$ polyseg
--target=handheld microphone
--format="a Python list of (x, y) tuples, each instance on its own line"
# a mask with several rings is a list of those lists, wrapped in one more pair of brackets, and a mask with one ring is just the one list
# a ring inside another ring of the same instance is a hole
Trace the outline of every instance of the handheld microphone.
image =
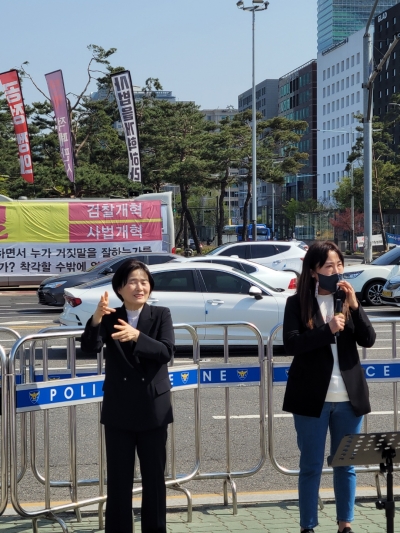
[[(344, 291), (340, 289), (338, 289), (335, 294), (336, 299), (335, 300), (335, 306), (334, 315), (336, 316), (342, 313), (343, 309), (343, 304), (346, 297), (346, 295)], [(338, 337), (340, 333), (338, 330), (335, 334), (336, 337)]]

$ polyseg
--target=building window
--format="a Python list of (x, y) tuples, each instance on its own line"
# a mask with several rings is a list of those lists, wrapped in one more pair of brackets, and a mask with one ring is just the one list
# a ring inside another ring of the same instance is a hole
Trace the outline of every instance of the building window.
[(393, 25), (397, 24), (396, 23), (396, 17), (394, 17), (393, 20)]
[(332, 148), (335, 147), (335, 139), (336, 138), (332, 137)]
[(323, 88), (323, 98), (327, 97), (326, 96), (326, 88)]
[(355, 59), (353, 54), (351, 57), (351, 67), (354, 67), (354, 61)]
[(335, 175), (336, 174), (332, 173), (332, 181), (334, 184), (335, 180)]
[(326, 78), (326, 70), (324, 70), (323, 73), (323, 80), (327, 79)]
[(323, 122), (323, 129), (326, 129), (326, 122)]
[(393, 93), (396, 93), (396, 86), (393, 86)]
[(344, 70), (344, 60), (342, 60), (341, 63), (341, 72), (345, 71)]
[(323, 165), (325, 168), (326, 164), (326, 157), (323, 157)]
[(349, 95), (347, 95), (346, 98), (346, 107), (350, 106), (349, 105)]
[(326, 148), (326, 141), (324, 138), (323, 143), (323, 150), (327, 149)]
[(346, 80), (346, 88), (350, 87), (349, 86), (349, 77), (347, 77)]
[(323, 184), (327, 183), (326, 182), (326, 174), (323, 174)]
[(330, 84), (327, 88), (327, 96), (330, 96)]
[(333, 64), (332, 69), (332, 76), (336, 75), (335, 74), (335, 67)]
[(330, 68), (328, 68), (327, 71), (327, 77), (329, 80), (330, 76)]
[(323, 115), (327, 114), (326, 113), (326, 105), (323, 105)]
[(347, 58), (346, 61), (346, 70), (349, 69), (349, 63), (350, 65), (349, 61), (349, 58)]
[(344, 152), (341, 152), (341, 163), (344, 163)]
[(344, 97), (342, 97), (341, 100), (341, 108), (344, 108)]
[(352, 93), (351, 96), (351, 103), (353, 106), (354, 102), (354, 93)]
[(327, 148), (330, 149), (330, 138), (328, 138), (327, 141)]
[(336, 111), (335, 110), (335, 103), (333, 100), (332, 105), (332, 112)]
[(344, 79), (342, 79), (341, 82), (341, 90), (344, 90)]
[(330, 111), (330, 103), (328, 103), (327, 106), (327, 112), (329, 115)]
[(341, 116), (341, 127), (345, 126), (344, 125), (344, 116), (345, 115)]
[(350, 119), (350, 118), (349, 114), (346, 114), (346, 125), (349, 125)]
[(327, 156), (327, 166), (330, 166), (330, 156)]
[(326, 200), (326, 191), (323, 191), (323, 200)]
[(352, 74), (351, 77), (351, 84), (353, 87), (354, 83), (354, 74)]
[(396, 74), (396, 69), (393, 69), (393, 76), (397, 75)]
[(335, 92), (335, 84), (332, 84), (332, 94), (336, 93)]
[(328, 178), (327, 182), (330, 183), (330, 173), (328, 173)]
[(360, 72), (357, 72), (356, 78), (356, 82), (359, 83), (360, 83)]
[(356, 94), (356, 102), (359, 103), (360, 101), (360, 92), (359, 90)]
[(360, 64), (360, 52), (358, 52), (357, 55), (357, 64)]
[(344, 134), (342, 134), (341, 137), (341, 145), (344, 145)]
[(336, 92), (339, 92), (339, 81), (337, 81), (336, 84)]

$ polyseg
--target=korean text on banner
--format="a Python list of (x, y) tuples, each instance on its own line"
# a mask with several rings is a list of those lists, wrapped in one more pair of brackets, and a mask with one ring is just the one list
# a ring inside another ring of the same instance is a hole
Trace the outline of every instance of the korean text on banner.
[(70, 119), (67, 103), (63, 78), (62, 71), (59, 70), (45, 75), (46, 80), (48, 87), (53, 108), (55, 113), (57, 129), (60, 147), (60, 152), (64, 165), (67, 176), (71, 182), (75, 182), (74, 171), (74, 157)]
[(18, 73), (16, 69), (0, 74), (0, 82), (3, 86), (4, 91), (11, 113), (18, 146), (21, 177), (29, 183), (33, 183), (34, 179), (30, 144), (25, 109)]
[(162, 252), (162, 233), (161, 202), (157, 200), (143, 201), (122, 200), (109, 202), (105, 201), (69, 202), (9, 202), (0, 204), (0, 275), (39, 274), (62, 274), (86, 270), (101, 261), (119, 255), (158, 252)]
[(129, 70), (111, 75), (115, 97), (118, 107), (125, 136), (129, 159), (129, 171), (128, 178), (133, 181), (141, 182), (141, 166), (139, 146), (139, 141), (136, 115), (134, 97), (131, 78)]

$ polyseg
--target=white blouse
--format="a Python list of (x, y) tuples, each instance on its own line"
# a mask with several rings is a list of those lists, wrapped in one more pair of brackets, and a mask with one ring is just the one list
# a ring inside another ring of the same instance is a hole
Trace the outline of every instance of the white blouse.
[[(337, 346), (335, 336), (335, 343), (331, 345), (334, 362), (330, 382), (325, 401), (332, 402), (340, 402), (349, 401), (349, 397), (343, 380), (339, 366)], [(334, 299), (332, 294), (326, 295), (321, 295), (317, 294), (317, 299), (324, 322), (329, 323), (332, 319), (334, 315)]]

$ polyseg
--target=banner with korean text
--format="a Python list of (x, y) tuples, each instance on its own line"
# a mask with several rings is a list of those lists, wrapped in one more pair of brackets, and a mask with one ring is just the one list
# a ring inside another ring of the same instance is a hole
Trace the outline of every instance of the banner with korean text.
[(67, 176), (71, 182), (75, 182), (74, 169), (74, 155), (71, 128), (70, 119), (62, 72), (60, 69), (51, 73), (45, 75), (56, 120), (56, 124), (60, 147), (60, 152), (61, 156)]
[(115, 98), (118, 106), (127, 147), (129, 159), (129, 169), (128, 178), (133, 181), (141, 182), (141, 167), (138, 131), (135, 104), (131, 78), (129, 71), (125, 71), (111, 75), (114, 91)]
[(29, 183), (33, 183), (34, 178), (30, 144), (24, 103), (18, 73), (15, 69), (0, 74), (0, 83), (3, 87), (4, 93), (10, 109), (14, 126), (18, 148), (21, 177)]
[(0, 204), (0, 275), (13, 274), (63, 274), (69, 272), (84, 271), (102, 260), (122, 254), (162, 252), (162, 225), (160, 201), (133, 201), (129, 200), (66, 202), (38, 202), (32, 201), (9, 202)]

